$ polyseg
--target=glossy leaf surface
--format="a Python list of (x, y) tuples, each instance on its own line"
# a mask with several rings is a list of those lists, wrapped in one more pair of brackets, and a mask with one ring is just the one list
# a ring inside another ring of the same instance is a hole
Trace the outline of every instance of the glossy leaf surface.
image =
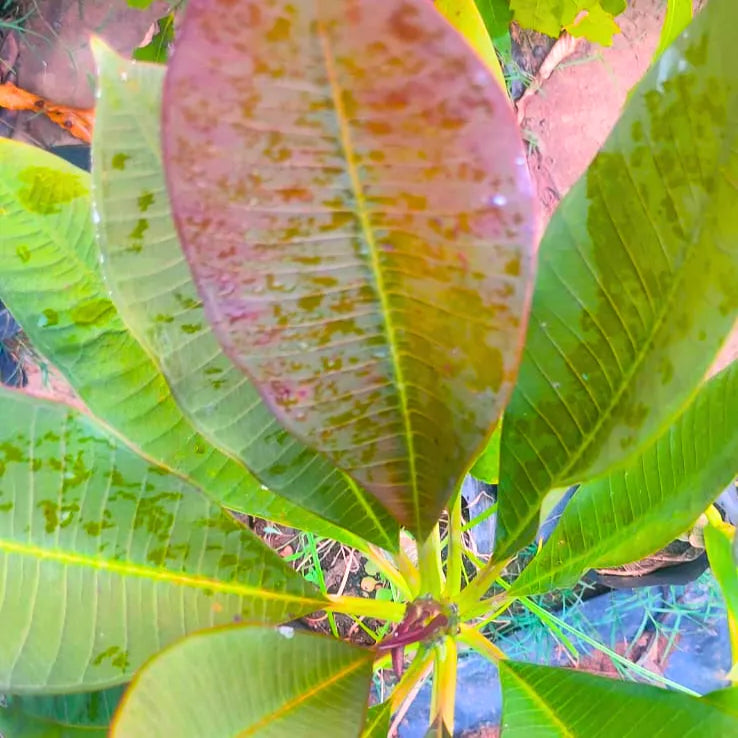
[(572, 670), (501, 660), (499, 667), (503, 695), (502, 738), (529, 738), (533, 736), (571, 738), (674, 738), (695, 738), (708, 735), (725, 736), (738, 734), (738, 718), (709, 701), (647, 685), (621, 681)]
[(738, 686), (734, 686), (711, 692), (703, 697), (702, 701), (710, 704), (721, 710), (738, 718)]
[(329, 736), (358, 736), (364, 720), (372, 670), (373, 652), (331, 638), (283, 627), (276, 629), (242, 626), (199, 633), (176, 644), (151, 661), (137, 676), (122, 703), (111, 732), (111, 738), (140, 738), (144, 736), (176, 736), (180, 738), (231, 738), (235, 736), (322, 738)]
[(264, 398), (286, 427), (331, 458), (420, 537), (425, 536), (500, 413), (515, 377), (532, 268), (532, 217), (529, 179), (512, 109), (488, 69), (428, 1), (286, 2), (192, 0), (165, 84), (164, 124), (165, 164), (177, 225), (209, 317), (228, 355), (254, 378)]
[(166, 644), (194, 630), (243, 618), (268, 622), (284, 622), (319, 608), (324, 598), (251, 533), (176, 476), (138, 456), (87, 417), (62, 406), (2, 389), (0, 393), (0, 552), (0, 618), (4, 629), (0, 644), (0, 690), (13, 692), (62, 691), (97, 688), (127, 681), (143, 661)]
[(104, 276), (126, 325), (160, 365), (175, 398), (189, 420), (216, 448), (242, 461), (269, 489), (386, 549), (397, 549), (397, 523), (370, 494), (362, 492), (326, 458), (309, 449), (284, 431), (243, 373), (224, 355), (209, 325), (174, 229), (162, 167), (160, 145), (161, 94), (164, 75), (163, 67), (126, 61), (99, 41), (94, 45), (99, 73), (95, 134), (93, 144), (93, 202), (97, 215)]
[(667, 7), (658, 47), (654, 55), (657, 56), (663, 52), (684, 30), (689, 24), (693, 16), (693, 0), (667, 0)]
[(711, 523), (705, 527), (704, 534), (705, 544), (711, 570), (721, 589), (726, 605), (732, 652), (732, 661), (734, 668), (738, 661), (738, 563), (734, 553), (736, 549), (735, 528), (726, 523), (715, 525)]
[(587, 483), (578, 489), (566, 507), (557, 526), (543, 547), (514, 583), (511, 593), (517, 595), (544, 592), (574, 583), (586, 569), (613, 567), (636, 561), (662, 548), (688, 529), (733, 478), (738, 467), (738, 363), (734, 363), (707, 383), (679, 419), (641, 455), (622, 469)]
[(632, 457), (673, 420), (695, 390), (731, 328), (738, 312), (738, 188), (738, 76), (738, 46), (730, 30), (738, 20), (738, 6), (728, 0), (715, 0), (696, 18), (689, 31), (664, 53), (631, 95), (625, 112), (595, 160), (556, 210), (542, 242), (533, 307), (519, 380), (505, 416), (502, 443), (498, 556), (508, 556), (534, 536), (541, 498), (549, 489), (584, 480)]
[(500, 448), (502, 427), (499, 423), (484, 449), (471, 468), (470, 473), (475, 478), (490, 484), (497, 484), (499, 480), (500, 460)]
[(41, 696), (6, 696), (7, 704), (0, 709), (0, 730), (5, 738), (106, 738), (113, 713), (123, 693), (124, 687), (120, 686), (100, 691), (78, 694)]
[(491, 39), (495, 39), (500, 36), (508, 32), (513, 16), (510, 7), (510, 0), (475, 0), (476, 5)]
[(152, 458), (187, 477), (214, 498), (234, 509), (355, 544), (355, 537), (265, 490), (246, 468), (213, 447), (189, 422), (175, 402), (164, 376), (118, 315), (102, 276), (91, 218), (90, 179), (86, 173), (40, 149), (0, 138), (0, 208), (4, 209), (0, 239), (0, 294), (36, 348), (59, 368), (92, 412)]

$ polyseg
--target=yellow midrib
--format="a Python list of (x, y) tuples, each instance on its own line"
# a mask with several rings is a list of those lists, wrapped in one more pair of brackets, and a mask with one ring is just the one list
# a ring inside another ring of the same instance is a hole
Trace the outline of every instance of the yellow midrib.
[(161, 582), (226, 594), (233, 594), (245, 597), (257, 597), (261, 599), (287, 602), (319, 608), (326, 604), (323, 600), (276, 592), (235, 582), (226, 582), (204, 576), (175, 572), (132, 563), (92, 557), (64, 551), (44, 549), (33, 544), (27, 544), (4, 540), (0, 540), (0, 552), (25, 556), (42, 561), (51, 561), (67, 566), (78, 566), (99, 571), (107, 571), (121, 576), (139, 578), (154, 582)]
[(408, 452), (408, 462), (413, 498), (413, 510), (416, 532), (420, 530), (420, 508), (419, 491), (417, 486), (416, 459), (412, 430), (410, 422), (405, 380), (397, 351), (396, 331), (391, 318), (391, 311), (385, 288), (378, 252), (366, 204), (366, 200), (354, 158), (354, 149), (348, 125), (348, 120), (341, 96), (341, 89), (338, 83), (335, 62), (323, 22), (318, 18), (317, 27), (338, 124), (340, 141), (345, 157), (347, 170), (356, 201), (356, 211), (369, 251), (372, 269), (376, 282), (376, 289), (380, 304), (396, 382)]
[[(692, 234), (697, 236), (691, 246), (687, 245), (687, 252), (681, 268), (664, 296), (662, 308), (654, 314), (653, 324), (637, 350), (629, 367), (624, 373), (619, 386), (604, 410), (599, 416), (592, 430), (583, 435), (582, 442), (556, 477), (556, 483), (564, 483), (569, 474), (573, 473), (581, 459), (589, 449), (599, 438), (601, 429), (617, 417), (616, 412), (624, 395), (631, 387), (633, 379), (649, 357), (653, 342), (666, 324), (671, 307), (688, 272), (690, 263), (700, 252), (702, 244), (701, 239), (705, 219), (704, 210), (692, 230)], [(670, 417), (660, 423), (661, 430), (679, 414), (679, 407)], [(682, 410), (689, 404), (689, 397), (681, 405)], [(640, 448), (636, 446), (635, 450), (631, 449), (630, 457)], [(697, 390), (696, 386), (689, 396), (693, 397)], [(657, 437), (659, 430), (653, 432), (652, 437)], [(604, 202), (604, 195), (600, 188), (600, 193)], [(631, 255), (631, 259), (635, 265), (635, 260)], [(626, 250), (625, 242), (621, 239)], [(599, 473), (605, 473), (606, 469)]]
[(513, 676), (518, 685), (531, 699), (548, 717), (555, 726), (561, 731), (561, 735), (565, 738), (575, 738), (574, 734), (561, 720), (550, 706), (535, 689), (530, 686), (524, 679), (513, 672)]
[(265, 716), (255, 723), (237, 734), (237, 738), (246, 738), (253, 735), (266, 726), (284, 717), (298, 708), (303, 704), (316, 695), (347, 676), (360, 667), (370, 664), (372, 659), (369, 651), (362, 653), (362, 658), (357, 660), (296, 696)]

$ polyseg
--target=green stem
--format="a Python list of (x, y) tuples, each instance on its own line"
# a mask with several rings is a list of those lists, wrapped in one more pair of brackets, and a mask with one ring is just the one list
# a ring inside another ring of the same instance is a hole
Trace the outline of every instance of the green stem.
[[(317, 549), (315, 537), (313, 533), (306, 533), (305, 535), (314, 570), (315, 570), (319, 588), (324, 595), (328, 594), (320, 558)], [(327, 612), (328, 620), (331, 632), (335, 638), (339, 638), (338, 630), (333, 613)]]
[(401, 622), (405, 613), (405, 605), (401, 603), (342, 595), (334, 595), (328, 594), (325, 609), (334, 612), (362, 616), (395, 622)]
[(436, 599), (440, 599), (443, 587), (442, 583), (443, 577), (441, 561), (440, 535), (438, 525), (436, 524), (427, 539), (418, 546), (418, 559), (420, 574), (420, 595), (428, 594)]
[(496, 664), (501, 660), (507, 658), (504, 652), (481, 633), (479, 627), (474, 627), (467, 624), (460, 624), (459, 640)]
[(459, 489), (456, 494), (455, 499), (450, 510), (448, 532), (447, 578), (445, 592), (446, 596), (450, 599), (455, 599), (461, 591), (461, 585), (463, 562), (463, 549), (462, 530), (463, 522), (461, 506), (462, 496)]
[(464, 620), (468, 619), (467, 613), (473, 608), (478, 610), (479, 602), (499, 576), (504, 569), (508, 562), (508, 558), (500, 562), (490, 560), (468, 587), (464, 589), (459, 598), (458, 603), (460, 614)]
[[(571, 641), (563, 632), (556, 617), (536, 603), (529, 596), (522, 596), (517, 598), (524, 607), (537, 616), (559, 641), (563, 646), (571, 655), (575, 659), (579, 659), (579, 653), (574, 645)], [(512, 586), (501, 578), (496, 581), (503, 589), (508, 590)], [(515, 598), (509, 601), (512, 602)]]
[(418, 568), (404, 549), (401, 544), (400, 549), (396, 557), (396, 562), (399, 570), (410, 589), (411, 593), (410, 599), (414, 599), (420, 594), (420, 576)]
[(457, 671), (458, 655), (456, 642), (453, 638), (448, 637), (435, 647), (434, 676), (432, 687), (430, 721), (435, 730), (431, 735), (454, 735), (455, 706), (455, 696), (457, 681)]
[(428, 676), (434, 655), (432, 650), (428, 650), (423, 653), (419, 653), (410, 665), (393, 691), (390, 697), (393, 712), (397, 710), (419, 682)]
[(407, 600), (413, 600), (413, 592), (411, 587), (401, 572), (387, 558), (382, 549), (370, 544), (364, 552), (368, 560), (372, 562), (383, 576), (400, 591)]
[(493, 515), (497, 512), (498, 505), (497, 501), (488, 508), (467, 523), (462, 526), (462, 533), (478, 525)]

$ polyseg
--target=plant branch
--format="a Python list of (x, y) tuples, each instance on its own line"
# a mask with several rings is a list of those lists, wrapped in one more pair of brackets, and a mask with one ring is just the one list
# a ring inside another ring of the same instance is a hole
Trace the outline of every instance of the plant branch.
[(440, 599), (443, 587), (443, 577), (441, 561), (440, 535), (438, 525), (436, 524), (427, 539), (418, 546), (418, 553), (420, 576), (420, 595), (430, 594), (434, 599)]
[(463, 550), (462, 529), (463, 523), (461, 507), (462, 497), (460, 490), (458, 490), (450, 510), (448, 532), (447, 578), (445, 592), (448, 599), (455, 599), (461, 591), (461, 585), (463, 561)]
[[(479, 611), (480, 601), (492, 585), (497, 579), (508, 563), (509, 559), (498, 562), (492, 560), (482, 569), (474, 580), (462, 592), (458, 601), (460, 614), (464, 620), (469, 619), (469, 612), (473, 610)], [(484, 608), (480, 611), (484, 613)]]
[(390, 699), (393, 711), (399, 709), (401, 704), (412, 694), (416, 685), (421, 685), (430, 672), (434, 655), (432, 649), (420, 649), (412, 662), (390, 695)]
[(472, 626), (468, 624), (460, 624), (459, 640), (496, 664), (500, 661), (507, 658), (503, 651), (482, 634), (478, 626)]
[(412, 600), (414, 596), (412, 588), (406, 579), (403, 575), (384, 554), (382, 549), (370, 544), (364, 552), (368, 560), (372, 562), (383, 576), (400, 591), (407, 600)]
[(440, 644), (435, 645), (434, 676), (432, 690), (430, 722), (432, 727), (436, 728), (439, 736), (444, 734), (444, 728), (448, 735), (454, 735), (455, 696), (457, 681), (457, 647), (454, 638), (447, 637)]
[(399, 570), (411, 591), (410, 599), (413, 599), (419, 595), (420, 591), (420, 576), (418, 568), (401, 544), (400, 549), (396, 557), (396, 562)]
[(335, 595), (327, 594), (328, 602), (324, 608), (328, 611), (369, 617), (394, 622), (401, 622), (405, 613), (405, 605), (401, 603), (342, 595)]

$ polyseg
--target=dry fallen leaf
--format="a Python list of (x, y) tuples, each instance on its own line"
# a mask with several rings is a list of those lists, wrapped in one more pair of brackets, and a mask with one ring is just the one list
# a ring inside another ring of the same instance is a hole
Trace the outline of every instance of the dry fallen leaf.
[(25, 110), (43, 113), (51, 120), (77, 138), (87, 143), (91, 142), (94, 117), (94, 110), (69, 107), (53, 103), (41, 97), (20, 88), (11, 82), (0, 84), (0, 108), (5, 108), (9, 110)]

